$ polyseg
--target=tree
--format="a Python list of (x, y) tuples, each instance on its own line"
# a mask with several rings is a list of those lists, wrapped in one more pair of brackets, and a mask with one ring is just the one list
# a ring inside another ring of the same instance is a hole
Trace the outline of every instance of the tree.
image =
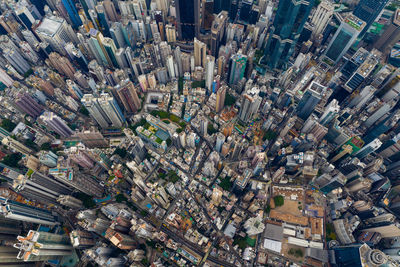
[(205, 88), (205, 80), (201, 80), (203, 81), (192, 81), (192, 88), (196, 88), (198, 87)]
[(32, 123), (31, 122), (27, 120), (27, 117), (30, 115), (25, 115), (24, 118), (24, 123), (27, 125), (32, 127)]
[(148, 129), (149, 129), (151, 125), (149, 125), (151, 124), (146, 121), (144, 125), (143, 124), (143, 128), (147, 130)]
[(233, 185), (234, 184), (230, 181), (231, 177), (227, 176), (224, 179), (223, 178), (219, 184), (219, 186), (223, 189), (227, 191), (230, 191)]
[(268, 214), (270, 213), (271, 208), (269, 204), (268, 203), (265, 209), (265, 213)]
[(143, 258), (141, 261), (141, 263), (145, 266), (149, 266), (149, 260), (147, 258)]
[(181, 119), (177, 116), (173, 114), (170, 114), (169, 117), (170, 120), (175, 123), (179, 123)]
[(276, 207), (282, 206), (284, 203), (284, 197), (280, 195), (274, 197), (274, 202)]
[(150, 247), (155, 248), (156, 244), (156, 242), (152, 240), (146, 240), (146, 244)]
[(243, 250), (244, 249), (248, 246), (246, 240), (246, 238), (238, 237), (240, 238), (235, 238), (233, 243), (234, 247), (236, 245), (240, 246), (238, 247)]
[(262, 137), (263, 141), (267, 140), (271, 140), (275, 139), (277, 135), (274, 131), (270, 130), (269, 130), (265, 132), (263, 138)]
[(10, 167), (14, 167), (15, 168), (19, 167), (18, 163), (22, 158), (22, 154), (18, 153), (15, 153), (7, 155), (3, 158), (2, 163)]
[(89, 112), (86, 108), (86, 107), (82, 105), (79, 110), (80, 113), (86, 116), (89, 116)]
[(9, 132), (13, 131), (13, 130), (16, 126), (15, 122), (14, 124), (10, 119), (3, 119), (1, 123), (1, 127), (3, 128)]
[(44, 143), (43, 143), (40, 148), (40, 150), (50, 151), (51, 149), (51, 144), (48, 142)]
[(134, 132), (135, 132), (137, 127), (142, 126), (144, 126), (147, 121), (145, 119), (141, 119), (139, 122), (133, 125), (129, 126), (130, 129)]
[(184, 105), (182, 106), (181, 115), (182, 119), (183, 119), (185, 115), (186, 105)]
[(255, 51), (254, 57), (254, 61), (253, 62), (258, 65), (259, 61), (264, 54), (262, 50), (258, 49)]
[(146, 217), (148, 214), (148, 212), (144, 210), (141, 210), (140, 213), (141, 216)]
[(35, 143), (30, 139), (25, 139), (24, 142), (25, 145), (30, 148), (34, 150), (37, 150), (37, 147), (36, 143)]
[(235, 104), (236, 102), (236, 98), (230, 94), (228, 93), (226, 93), (225, 98), (224, 105), (227, 106), (231, 106)]
[(168, 180), (173, 183), (176, 183), (180, 178), (176, 173), (175, 171), (171, 170), (168, 173)]
[(118, 194), (115, 198), (116, 202), (120, 203), (124, 202), (128, 200), (123, 194)]
[(126, 149), (117, 147), (114, 152), (114, 154), (116, 154), (120, 156), (121, 158), (125, 158), (127, 154), (127, 153)]
[(83, 206), (86, 208), (92, 208), (96, 206), (96, 204), (92, 197), (84, 193), (80, 192), (79, 192), (77, 193), (76, 193), (75, 197), (79, 199), (83, 202)]
[(183, 92), (183, 77), (180, 77), (178, 80), (178, 92), (181, 93)]
[(155, 141), (159, 144), (161, 144), (163, 140), (160, 138), (158, 137), (157, 136)]
[(303, 251), (300, 249), (296, 249), (294, 253), (295, 257), (299, 258), (302, 257), (303, 257)]
[(151, 115), (155, 117), (159, 117), (161, 119), (165, 119), (169, 117), (169, 113), (165, 111), (159, 110), (154, 110), (150, 112)]
[(77, 129), (77, 125), (74, 123), (70, 123), (72, 124), (68, 124), (68, 125), (72, 130), (76, 130)]
[(24, 78), (25, 78), (29, 77), (32, 73), (33, 75), (33, 71), (34, 70), (30, 69), (25, 73), (24, 72), (24, 76), (23, 74)]
[(218, 132), (213, 126), (210, 122), (207, 126), (207, 131), (208, 135), (211, 135)]
[(332, 240), (336, 240), (336, 236), (333, 224), (331, 223), (327, 223), (326, 226), (326, 240), (328, 241)]

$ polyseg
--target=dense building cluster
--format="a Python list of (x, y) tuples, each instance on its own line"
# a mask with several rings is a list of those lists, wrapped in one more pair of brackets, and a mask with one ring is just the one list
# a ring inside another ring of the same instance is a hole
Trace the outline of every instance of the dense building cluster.
[(0, 259), (0, 266), (158, 266), (286, 266), (395, 267), (400, 265), (400, 39), (400, 0), (41, 0), (0, 0)]

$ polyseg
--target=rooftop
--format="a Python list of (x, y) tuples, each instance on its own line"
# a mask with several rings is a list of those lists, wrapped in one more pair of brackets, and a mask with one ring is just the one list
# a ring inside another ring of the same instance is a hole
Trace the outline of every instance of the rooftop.
[(36, 28), (36, 32), (46, 35), (51, 36), (51, 37), (55, 35), (61, 26), (64, 21), (64, 19), (53, 16), (49, 18), (48, 17), (44, 18), (37, 29)]

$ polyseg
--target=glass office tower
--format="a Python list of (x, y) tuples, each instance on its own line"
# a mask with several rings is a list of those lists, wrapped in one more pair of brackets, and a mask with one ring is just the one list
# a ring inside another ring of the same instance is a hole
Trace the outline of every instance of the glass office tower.
[(328, 46), (324, 55), (330, 60), (335, 63), (341, 59), (351, 46), (357, 38), (360, 33), (365, 27), (365, 22), (354, 16), (352, 14), (342, 21), (340, 26), (336, 32)]
[(280, 69), (285, 68), (287, 63), (293, 52), (298, 39), (315, 1), (313, 0), (306, 1), (302, 0), (280, 0), (279, 4), (270, 35), (264, 53), (265, 57), (264, 62), (272, 69), (276, 68)]
[(353, 14), (362, 20), (366, 22), (366, 25), (360, 34), (360, 36), (363, 36), (364, 34), (369, 28), (376, 19), (383, 9), (388, 2), (388, 0), (360, 0), (359, 4), (354, 8)]
[(193, 41), (194, 37), (198, 36), (199, 30), (200, 0), (179, 0), (175, 1), (176, 5), (177, 21), (178, 27), (178, 33), (181, 40)]

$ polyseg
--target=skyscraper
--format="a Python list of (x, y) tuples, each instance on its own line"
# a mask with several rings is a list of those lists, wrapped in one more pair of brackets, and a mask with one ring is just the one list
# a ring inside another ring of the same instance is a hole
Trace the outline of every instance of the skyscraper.
[(90, 129), (84, 130), (77, 132), (77, 135), (80, 139), (85, 145), (86, 146), (90, 148), (97, 147), (105, 147), (107, 146), (107, 142), (105, 138), (103, 136), (96, 128), (97, 127), (91, 127)]
[(98, 103), (99, 103), (101, 108), (109, 119), (110, 123), (115, 127), (121, 127), (125, 121), (125, 118), (116, 100), (111, 96), (109, 94), (103, 93), (98, 99)]
[(212, 91), (212, 85), (214, 78), (214, 72), (215, 58), (212, 56), (208, 56), (206, 57), (205, 70), (205, 76), (206, 88), (210, 91)]
[(137, 93), (137, 89), (135, 87), (132, 82), (127, 80), (128, 81), (124, 81), (117, 86), (117, 92), (120, 99), (127, 113), (136, 113), (141, 107), (141, 103)]
[(3, 55), (6, 60), (17, 70), (19, 74), (23, 75), (30, 69), (30, 65), (29, 64), (22, 56), (17, 50), (11, 49), (4, 49), (3, 51)]
[(216, 107), (215, 109), (218, 114), (222, 109), (223, 109), (225, 100), (226, 92), (227, 87), (225, 86), (221, 86), (218, 90), (216, 96)]
[(29, 148), (23, 144), (18, 141), (14, 139), (10, 136), (6, 136), (8, 137), (3, 138), (1, 142), (4, 145), (10, 148), (10, 149), (25, 155), (29, 155), (33, 153), (33, 150)]
[(305, 121), (311, 114), (314, 110), (315, 106), (318, 104), (322, 97), (322, 92), (327, 88), (313, 81), (304, 93), (303, 96), (297, 106), (297, 116)]
[(4, 84), (5, 86), (9, 87), (13, 84), (14, 80), (2, 69), (0, 69), (0, 82)]
[(175, 26), (171, 25), (172, 24), (167, 24), (165, 28), (166, 34), (167, 42), (176, 42), (176, 30)]
[(242, 0), (241, 6), (240, 9), (240, 14), (239, 19), (244, 22), (249, 23), (250, 17), (250, 12), (252, 8), (253, 2), (252, 0)]
[(210, 30), (214, 19), (213, 8), (214, 10), (214, 0), (201, 0), (202, 2), (202, 11), (201, 9), (202, 15), (202, 22), (201, 20), (203, 30), (208, 31)]
[(204, 69), (206, 66), (206, 52), (207, 48), (206, 44), (200, 41), (196, 38), (194, 38), (194, 52), (195, 66), (202, 66)]
[(212, 24), (211, 29), (211, 55), (217, 58), (220, 45), (221, 42), (224, 36), (225, 30), (228, 20), (228, 12), (226, 11), (221, 11), (215, 18)]
[(104, 10), (108, 17), (110, 21), (117, 22), (119, 17), (119, 16), (115, 8), (114, 3), (110, 0), (104, 0), (103, 3)]
[(69, 77), (70, 79), (74, 79), (75, 69), (72, 65), (68, 58), (61, 56), (57, 53), (55, 52), (51, 52), (48, 59), (50, 62), (51, 66), (55, 69), (57, 69), (60, 73), (65, 75)]
[(116, 56), (117, 48), (113, 40), (114, 39), (108, 38), (107, 37), (103, 39), (103, 46), (111, 62), (110, 66), (114, 66), (115, 68), (120, 67), (116, 59)]
[(318, 6), (316, 10), (311, 19), (311, 23), (313, 24), (314, 28), (312, 33), (313, 37), (316, 37), (323, 32), (325, 28), (328, 24), (333, 14), (334, 8), (333, 4), (330, 1), (324, 0)]
[(363, 36), (365, 34), (372, 24), (376, 19), (383, 9), (388, 2), (388, 0), (360, 0), (358, 4), (356, 6), (353, 12), (353, 14), (362, 20), (366, 23), (365, 27), (361, 30), (360, 36)]
[(71, 194), (73, 190), (69, 187), (56, 180), (41, 173), (35, 171), (32, 174), (20, 175), (12, 181), (13, 190), (19, 193), (28, 199), (37, 201), (44, 204), (52, 203), (56, 203), (56, 199), (62, 194), (66, 195)]
[(200, 0), (175, 0), (178, 31), (179, 38), (182, 40), (191, 41), (199, 35), (200, 21), (199, 19), (200, 15)]
[(385, 133), (391, 129), (396, 126), (400, 118), (399, 113), (399, 111), (395, 111), (397, 112), (394, 112), (374, 126), (369, 128), (364, 137), (363, 136), (363, 140), (367, 143), (371, 142), (375, 139), (379, 137), (380, 135)]
[(223, 11), (229, 12), (231, 7), (232, 0), (214, 0), (214, 12), (215, 14), (219, 14), (222, 10)]
[(167, 57), (166, 64), (168, 72), (170, 78), (172, 79), (176, 78), (177, 74), (175, 70), (175, 68), (176, 64), (174, 64), (174, 60), (172, 55), (168, 55)]
[(42, 16), (40, 14), (35, 6), (30, 4), (21, 4), (19, 5), (18, 5), (15, 11), (15, 13), (25, 27), (29, 29), (31, 28), (33, 23), (35, 23), (36, 20), (40, 20)]
[(340, 60), (343, 56), (348, 50), (357, 38), (365, 26), (365, 22), (354, 16), (350, 15), (342, 21), (340, 25), (328, 46), (325, 52), (324, 56), (335, 63)]
[(247, 56), (240, 53), (242, 52), (240, 51), (236, 54), (232, 55), (232, 56), (230, 60), (229, 83), (230, 85), (234, 85), (238, 83), (244, 76), (246, 67), (247, 60)]
[(65, 121), (55, 114), (53, 112), (45, 111), (40, 117), (40, 118), (49, 129), (50, 130), (54, 131), (61, 136), (65, 138), (70, 136), (74, 133), (73, 132), (69, 127)]
[(38, 36), (43, 42), (47, 42), (54, 50), (63, 55), (67, 54), (64, 49), (65, 44), (69, 42), (75, 42), (76, 36), (71, 27), (64, 19), (59, 17), (52, 16), (50, 17), (45, 17), (40, 23), (37, 27), (35, 31)]
[(3, 265), (10, 266), (14, 266), (35, 267), (35, 262), (27, 263), (20, 261), (17, 257), (19, 250), (13, 247), (13, 243), (14, 243), (17, 237), (21, 232), (23, 227), (21, 222), (13, 220), (9, 220), (4, 218), (0, 218), (0, 235), (2, 242), (0, 245), (0, 261)]
[(99, 4), (100, 5), (96, 5), (95, 10), (96, 10), (98, 26), (99, 26), (99, 29), (104, 35), (109, 36), (110, 36), (110, 30), (108, 20), (103, 6)]
[(252, 91), (245, 93), (242, 97), (241, 105), (239, 113), (239, 118), (241, 121), (246, 123), (253, 118), (253, 117), (257, 112), (261, 103), (262, 99), (261, 98), (258, 94), (258, 91)]
[(73, 209), (78, 209), (82, 207), (83, 203), (82, 201), (69, 195), (61, 195), (57, 198), (57, 202), (58, 202), (62, 205), (69, 207)]
[(91, 94), (86, 94), (82, 97), (81, 101), (82, 103), (89, 112), (89, 113), (96, 121), (102, 128), (107, 128), (109, 125), (109, 119), (101, 108), (97, 100), (99, 100)]
[(19, 109), (31, 116), (35, 118), (40, 115), (43, 110), (43, 107), (27, 93), (19, 93), (16, 100), (15, 99), (15, 103)]
[(325, 194), (327, 194), (333, 190), (337, 188), (341, 187), (345, 184), (347, 179), (346, 178), (343, 174), (339, 172), (338, 174), (333, 177), (332, 178), (330, 174), (325, 173), (314, 180), (313, 183), (314, 184), (318, 185), (321, 191)]
[(65, 256), (73, 254), (73, 248), (70, 242), (69, 236), (31, 230), (30, 230), (26, 237), (20, 236), (17, 237), (19, 243), (13, 245), (21, 251), (16, 258), (21, 259), (24, 261), (42, 261), (58, 259), (61, 256)]
[(129, 150), (137, 163), (142, 162), (146, 156), (147, 150), (144, 143), (141, 138), (140, 138), (136, 136), (133, 139), (132, 145), (129, 148)]
[(217, 135), (215, 149), (217, 152), (221, 152), (221, 149), (226, 137), (220, 132), (218, 132)]
[(371, 153), (377, 150), (382, 144), (382, 143), (379, 139), (375, 139), (366, 145), (356, 153), (353, 155), (360, 159), (365, 157)]
[(351, 244), (353, 245), (341, 246), (335, 247), (333, 248), (336, 266), (355, 266), (353, 267), (372, 266), (381, 266), (385, 264), (388, 260), (386, 255), (381, 251), (377, 249), (372, 249), (366, 244)]
[(83, 25), (76, 8), (73, 0), (61, 0), (64, 7), (67, 12), (70, 19), (74, 28), (78, 28), (81, 25)]
[(113, 22), (110, 31), (111, 38), (115, 41), (114, 42), (118, 49), (119, 48), (125, 48), (127, 45), (125, 38), (122, 24), (119, 22)]
[(108, 54), (103, 45), (104, 38), (101, 32), (96, 30), (96, 29), (91, 28), (89, 32), (90, 36), (89, 41), (88, 39), (88, 44), (91, 50), (99, 64), (101, 64), (105, 66), (112, 66), (112, 64), (111, 60), (108, 55)]
[(0, 196), (0, 212), (5, 218), (10, 219), (17, 220), (21, 221), (47, 225), (56, 225), (60, 223), (56, 219), (56, 217), (46, 210), (30, 206), (11, 200), (6, 199)]
[(325, 110), (321, 117), (320, 118), (319, 123), (322, 125), (326, 125), (330, 123), (333, 120), (340, 110), (340, 107), (337, 100), (335, 99), (333, 99), (328, 105), (325, 109)]
[(359, 87), (375, 68), (376, 65), (380, 62), (382, 54), (378, 50), (374, 49), (369, 53), (368, 53), (367, 57), (365, 60), (352, 75), (348, 80), (343, 87), (345, 89), (350, 93), (354, 91)]
[(384, 31), (382, 35), (378, 38), (374, 44), (374, 47), (380, 51), (384, 54), (388, 54), (390, 50), (393, 46), (400, 38), (400, 10), (396, 10), (393, 15), (390, 22), (389, 22)]
[(281, 0), (279, 3), (277, 12), (275, 16), (274, 22), (271, 28), (272, 30), (268, 39), (264, 53), (265, 57), (264, 61), (271, 68), (284, 68), (290, 57), (291, 57), (298, 39), (315, 1), (313, 0), (306, 1), (302, 0)]
[(49, 168), (49, 176), (56, 180), (90, 196), (94, 196), (99, 197), (103, 195), (104, 189), (99, 183), (98, 181), (90, 176), (83, 174), (78, 171), (74, 171), (71, 167), (62, 166), (59, 168)]
[(70, 234), (70, 239), (73, 246), (73, 247), (81, 249), (88, 248), (89, 248), (95, 245), (96, 241), (93, 236), (92, 233), (86, 231), (78, 230), (73, 230)]

